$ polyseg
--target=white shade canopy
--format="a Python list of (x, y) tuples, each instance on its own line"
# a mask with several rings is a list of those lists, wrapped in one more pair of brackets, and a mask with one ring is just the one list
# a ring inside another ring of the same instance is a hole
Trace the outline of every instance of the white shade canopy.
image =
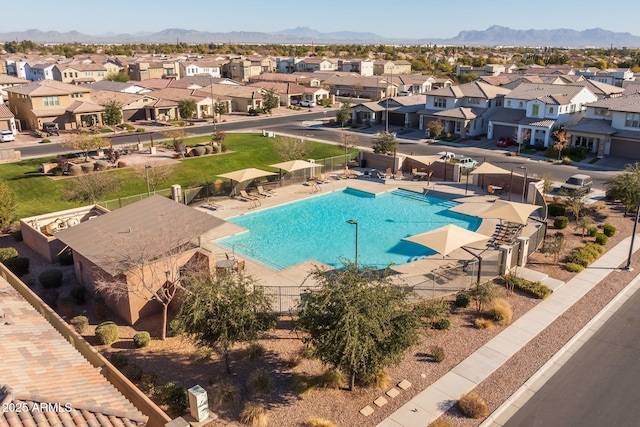
[(321, 167), (324, 165), (313, 163), (308, 161), (302, 160), (293, 160), (269, 165), (271, 167), (278, 168), (283, 170), (287, 172), (292, 172), (297, 170), (306, 169), (317, 167)]
[(479, 233), (462, 228), (453, 224), (450, 224), (431, 231), (401, 239), (408, 241), (427, 247), (443, 255), (447, 255), (451, 252), (464, 246), (474, 243), (489, 239), (490, 237)]
[(247, 181), (261, 177), (273, 175), (277, 175), (276, 173), (263, 170), (255, 168), (248, 168), (219, 175), (217, 176), (239, 182), (243, 182)]
[(511, 174), (512, 171), (501, 168), (492, 164), (488, 162), (484, 162), (470, 173), (471, 175), (488, 174)]
[(536, 210), (540, 208), (540, 206), (501, 200), (497, 200), (486, 210), (474, 216), (482, 218), (493, 218), (525, 225), (527, 224), (528, 217)]
[(429, 165), (439, 160), (440, 160), (441, 156), (435, 155), (427, 156), (429, 155), (406, 155), (406, 157), (420, 163), (427, 165)]

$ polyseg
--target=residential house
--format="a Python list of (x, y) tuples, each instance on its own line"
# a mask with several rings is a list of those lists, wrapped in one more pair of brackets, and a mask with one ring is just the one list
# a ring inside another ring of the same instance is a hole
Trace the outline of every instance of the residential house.
[(117, 82), (106, 80), (102, 80), (97, 82), (89, 84), (86, 84), (86, 87), (91, 90), (105, 90), (109, 91), (139, 94), (145, 93), (151, 91), (152, 89), (136, 84), (135, 81), (126, 82)]
[(432, 90), (433, 85), (436, 80), (433, 76), (429, 76), (413, 74), (402, 74), (398, 75), (388, 75), (380, 76), (393, 83), (397, 86), (398, 92), (408, 92), (412, 94), (424, 94)]
[(384, 98), (389, 96), (392, 97), (397, 95), (397, 85), (380, 76), (373, 77), (369, 77), (354, 75), (334, 75), (322, 81), (322, 84), (328, 87), (331, 94), (337, 96), (347, 96), (357, 98), (363, 97), (375, 100)]
[(564, 127), (570, 137), (570, 144), (574, 147), (583, 147), (599, 157), (611, 155), (634, 160), (640, 160), (640, 93), (636, 92), (613, 98), (602, 99), (586, 105), (586, 114), (578, 123)]
[(391, 60), (375, 60), (374, 63), (373, 75), (399, 74), (411, 74), (411, 62), (404, 60), (389, 61)]
[(275, 69), (276, 63), (272, 58), (258, 57), (253, 57), (233, 58), (227, 63), (222, 65), (222, 76), (234, 80), (241, 82), (245, 82), (258, 75), (264, 72), (273, 72)]
[(159, 98), (152, 93), (139, 94), (106, 90), (93, 90), (91, 93), (92, 100), (99, 104), (104, 106), (109, 102), (114, 101), (120, 106), (122, 113), (122, 122), (133, 122), (141, 120), (152, 120), (152, 105), (158, 102)]
[(511, 90), (495, 86), (479, 81), (475, 81), (470, 83), (433, 90), (427, 94), (425, 108), (418, 113), (421, 117), (419, 129), (428, 130), (427, 124), (432, 121), (440, 121), (444, 127), (443, 132), (461, 137), (476, 136), (487, 133), (489, 118), (502, 104), (503, 99)]
[(424, 108), (425, 102), (425, 95), (414, 95), (412, 96), (400, 96), (389, 98), (375, 102), (366, 102), (357, 104), (352, 107), (352, 122), (369, 126), (380, 124), (386, 126), (387, 128), (392, 126), (404, 128), (418, 128), (420, 121), (420, 117), (417, 113)]
[(17, 128), (14, 115), (7, 106), (0, 102), (0, 130), (7, 130), (11, 131), (14, 135), (17, 134)]
[(25, 67), (26, 79), (32, 81), (45, 80), (53, 80), (53, 68), (56, 64), (48, 63), (40, 63), (27, 63)]
[(30, 83), (30, 81), (23, 79), (10, 75), (4, 74), (0, 74), (0, 103), (4, 103), (7, 98), (7, 94), (5, 91), (6, 88), (17, 86), (21, 86)]
[(456, 76), (459, 78), (467, 74), (474, 74), (480, 77), (485, 76), (497, 76), (503, 74), (507, 72), (507, 68), (502, 64), (488, 64), (484, 66), (480, 67), (474, 67), (470, 65), (466, 65), (458, 64), (456, 68)]
[(338, 65), (338, 70), (345, 72), (356, 73), (363, 76), (374, 76), (374, 61), (369, 59), (350, 59), (348, 60), (339, 60)]
[(302, 100), (305, 93), (306, 87), (292, 83), (285, 83), (262, 81), (257, 81), (246, 86), (258, 88), (261, 90), (273, 90), (278, 96), (280, 101), (280, 105), (287, 107), (298, 103)]
[(578, 122), (584, 114), (587, 104), (597, 101), (597, 97), (588, 88), (578, 85), (540, 84), (523, 83), (504, 97), (504, 108), (492, 116), (489, 125), (488, 138), (498, 138), (503, 136), (516, 137), (518, 141), (547, 147), (552, 145), (551, 136), (553, 129), (559, 125), (570, 125)]
[(215, 61), (188, 61), (179, 63), (180, 77), (182, 79), (186, 77), (199, 76), (210, 76), (214, 78), (221, 78), (221, 66)]
[(216, 103), (225, 103), (227, 112), (243, 112), (247, 113), (253, 109), (263, 108), (263, 97), (260, 88), (223, 84), (213, 84), (200, 90), (204, 93), (211, 93)]
[(251, 81), (279, 82), (282, 83), (292, 83), (304, 86), (313, 87), (321, 87), (321, 80), (315, 77), (314, 73), (304, 74), (299, 73), (293, 74), (271, 73), (263, 73), (259, 75), (252, 77)]
[(91, 90), (85, 86), (73, 85), (51, 80), (40, 80), (23, 86), (7, 88), (9, 107), (18, 121), (19, 130), (33, 130), (42, 129), (43, 122), (55, 122), (61, 130), (67, 130), (93, 126), (102, 124), (102, 117), (103, 107), (91, 100)]
[(635, 79), (634, 73), (628, 68), (614, 68), (602, 70), (593, 67), (577, 71), (577, 73), (588, 79), (607, 84), (619, 87), (623, 87), (623, 83), (634, 81)]
[[(208, 241), (207, 233), (224, 224), (223, 220), (164, 197), (157, 195), (55, 232), (54, 237), (73, 250), (75, 276), (79, 283), (93, 294), (99, 281), (113, 282), (118, 281), (126, 283), (132, 291), (120, 298), (105, 296), (107, 305), (112, 309), (126, 322), (133, 325), (141, 318), (160, 311), (162, 306), (152, 298), (151, 290), (155, 291), (166, 286), (174, 286), (184, 268), (204, 267), (210, 269), (216, 258), (201, 247), (201, 241)], [(175, 218), (180, 218), (179, 226), (175, 226)]]
[(297, 67), (297, 71), (308, 72), (325, 71), (333, 71), (338, 70), (337, 63), (327, 58), (317, 57), (310, 57), (302, 59), (296, 64)]
[(90, 63), (77, 62), (73, 63), (59, 64), (54, 65), (52, 69), (53, 79), (65, 83), (75, 84), (92, 83), (103, 80), (107, 74), (107, 70), (103, 65), (95, 63)]
[(142, 81), (150, 79), (160, 79), (164, 78), (169, 79), (180, 79), (179, 70), (179, 61), (150, 61), (142, 60), (142, 61), (130, 63), (128, 67), (128, 74), (132, 81), (133, 80)]
[(172, 119), (190, 119), (194, 117), (181, 117), (179, 113), (179, 102), (183, 100), (192, 100), (196, 105), (195, 118), (201, 118), (211, 115), (210, 109), (213, 102), (210, 94), (206, 91), (198, 89), (193, 89), (169, 87), (168, 88), (160, 89), (145, 94), (158, 100), (147, 105), (150, 110), (150, 118), (153, 120), (162, 120), (166, 121)]
[(297, 71), (297, 64), (303, 59), (295, 57), (276, 57), (276, 70), (282, 73), (289, 74)]

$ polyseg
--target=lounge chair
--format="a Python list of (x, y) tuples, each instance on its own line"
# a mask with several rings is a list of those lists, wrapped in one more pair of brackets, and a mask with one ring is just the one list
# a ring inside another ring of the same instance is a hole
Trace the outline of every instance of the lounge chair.
[(385, 172), (385, 179), (391, 179), (393, 176), (391, 168), (387, 168)]
[(250, 207), (255, 207), (261, 205), (261, 203), (258, 197), (252, 195), (246, 194), (248, 193), (244, 190), (240, 190), (240, 195), (242, 200), (251, 202), (250, 203)]
[(270, 190), (266, 190), (260, 185), (257, 186), (257, 191), (260, 196), (265, 197), (271, 197), (277, 195), (277, 193)]
[(318, 173), (316, 176), (316, 183), (320, 184), (329, 183), (330, 183), (330, 181), (324, 177), (324, 174)]
[(400, 170), (398, 170), (394, 176), (394, 179), (398, 180), (402, 180), (404, 177), (403, 172)]

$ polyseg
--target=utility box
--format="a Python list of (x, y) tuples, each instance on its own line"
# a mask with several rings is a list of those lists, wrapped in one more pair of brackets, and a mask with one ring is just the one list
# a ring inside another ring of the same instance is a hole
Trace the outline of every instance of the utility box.
[(208, 400), (207, 396), (207, 392), (201, 386), (197, 385), (188, 390), (188, 397), (189, 401), (190, 415), (199, 422), (206, 420), (209, 416)]
[(179, 184), (175, 184), (171, 186), (171, 195), (173, 200), (179, 203), (183, 202), (182, 201), (182, 194), (181, 187)]

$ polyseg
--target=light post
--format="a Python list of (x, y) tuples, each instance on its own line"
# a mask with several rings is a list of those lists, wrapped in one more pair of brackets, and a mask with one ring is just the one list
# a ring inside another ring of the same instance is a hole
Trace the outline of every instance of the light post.
[(355, 260), (356, 272), (358, 269), (358, 222), (354, 220), (347, 220), (346, 222), (351, 225), (355, 225)]
[(628, 257), (626, 267), (625, 265), (624, 270), (631, 271), (633, 270), (631, 266), (632, 258), (634, 243), (637, 227), (638, 222), (640, 219), (640, 197), (638, 201), (638, 206), (636, 211), (636, 215), (632, 232), (630, 245)]
[(216, 115), (214, 105), (213, 84), (213, 77), (214, 76), (210, 75), (210, 86), (211, 104), (211, 108), (213, 132), (215, 135), (216, 129)]
[(150, 191), (149, 174), (149, 169), (153, 167), (150, 165), (145, 165), (145, 173), (147, 188), (147, 193), (149, 198), (150, 196)]
[(525, 203), (525, 195), (527, 180), (527, 167), (523, 166), (519, 166), (518, 168), (520, 169), (524, 169), (524, 177), (522, 193), (522, 203)]
[(509, 186), (508, 191), (508, 201), (511, 201), (512, 186), (513, 178), (513, 169), (511, 169), (510, 176)]

